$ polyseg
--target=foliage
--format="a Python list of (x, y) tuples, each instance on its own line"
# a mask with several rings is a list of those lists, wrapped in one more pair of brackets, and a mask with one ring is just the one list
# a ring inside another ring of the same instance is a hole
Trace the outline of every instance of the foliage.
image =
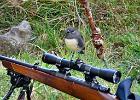
[[(25, 51), (15, 56), (18, 59), (24, 60), (30, 63), (38, 62), (39, 60), (41, 66), (47, 67), (54, 68), (54, 66), (47, 65), (41, 62), (40, 56), (42, 55), (38, 54), (39, 50), (51, 51), (52, 50), (56, 51), (60, 56), (70, 59), (70, 52), (65, 46), (63, 42), (64, 33), (64, 29), (69, 26), (74, 26), (81, 31), (85, 39), (86, 43), (86, 51), (85, 55), (81, 55), (79, 57), (87, 63), (96, 66), (103, 66), (103, 62), (96, 57), (95, 50), (92, 45), (90, 38), (90, 31), (89, 26), (87, 22), (87, 19), (84, 14), (83, 10), (79, 4), (77, 0), (53, 0), (49, 1), (45, 0), (29, 0), (20, 4), (14, 5), (7, 1), (9, 0), (0, 0), (0, 34), (5, 32), (12, 26), (17, 24), (25, 19), (29, 21), (32, 27), (33, 31), (33, 36), (36, 39), (31, 42), (32, 45), (37, 46), (43, 49), (36, 50), (36, 47), (28, 52)], [(139, 17), (140, 9), (140, 0), (121, 0), (90, 0), (90, 4), (97, 26), (100, 27), (102, 34), (104, 35), (106, 48), (106, 58), (110, 67), (108, 68), (113, 68), (121, 71), (123, 73), (122, 81), (125, 77), (132, 76), (135, 78), (139, 75), (140, 71), (140, 34), (139, 36), (140, 30), (140, 15)], [(75, 99), (57, 90), (51, 88), (37, 82), (36, 81), (33, 96), (34, 100), (39, 100), (37, 99), (44, 100), (75, 100)], [(2, 80), (0, 83), (1, 88), (0, 97), (2, 97), (8, 89), (9, 83), (9, 79), (6, 75), (5, 70), (0, 70), (0, 79)], [(115, 93), (117, 86), (106, 82), (102, 80), (98, 80), (103, 84), (111, 88), (114, 94)], [(133, 91), (140, 93), (140, 87), (135, 81), (135, 86), (133, 86)], [(10, 100), (14, 100), (18, 93), (15, 92)], [(77, 73), (78, 72), (73, 72), (73, 76), (74, 75), (81, 77), (81, 74)], [(75, 59), (79, 56), (77, 53)]]

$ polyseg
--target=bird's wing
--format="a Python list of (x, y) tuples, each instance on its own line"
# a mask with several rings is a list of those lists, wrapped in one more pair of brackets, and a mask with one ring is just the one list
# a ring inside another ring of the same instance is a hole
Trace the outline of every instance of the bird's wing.
[(78, 38), (78, 45), (82, 50), (84, 47), (84, 40), (82, 36)]

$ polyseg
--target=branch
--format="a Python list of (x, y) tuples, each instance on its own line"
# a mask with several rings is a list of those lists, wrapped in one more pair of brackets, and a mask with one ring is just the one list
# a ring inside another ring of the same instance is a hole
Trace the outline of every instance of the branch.
[(88, 19), (89, 23), (92, 33), (92, 41), (95, 48), (96, 48), (96, 52), (99, 59), (103, 59), (104, 61), (104, 57), (105, 49), (103, 45), (104, 44), (103, 39), (103, 38), (100, 33), (101, 33), (100, 29), (95, 26), (94, 18), (93, 18), (91, 10), (89, 6), (88, 0), (79, 0), (85, 10), (86, 15)]

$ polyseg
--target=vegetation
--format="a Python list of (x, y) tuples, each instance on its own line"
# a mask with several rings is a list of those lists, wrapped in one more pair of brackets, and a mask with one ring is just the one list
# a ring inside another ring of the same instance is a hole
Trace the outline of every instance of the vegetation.
[[(32, 40), (29, 46), (35, 46), (28, 51), (22, 51), (17, 55), (13, 55), (13, 57), (31, 63), (40, 62), (41, 66), (52, 68), (56, 67), (48, 65), (41, 62), (41, 50), (44, 50), (48, 52), (52, 51), (56, 51), (60, 56), (69, 59), (71, 54), (69, 50), (65, 46), (63, 42), (64, 30), (69, 26), (73, 26), (80, 30), (85, 39), (86, 43), (86, 51), (84, 55), (75, 54), (75, 60), (78, 56), (87, 63), (94, 66), (98, 66), (103, 67), (104, 63), (96, 57), (95, 49), (92, 44), (90, 37), (90, 30), (89, 26), (87, 22), (87, 18), (85, 17), (84, 12), (78, 1), (79, 0), (53, 0), (49, 1), (45, 0), (29, 0), (25, 2), (18, 2), (14, 3), (8, 2), (13, 0), (0, 0), (0, 34), (4, 33), (9, 28), (14, 25), (18, 24), (20, 22), (25, 19), (30, 22), (33, 30), (33, 37), (35, 37), (35, 40)], [(113, 68), (122, 71), (122, 80), (127, 77), (131, 76), (136, 79), (140, 74), (140, 33), (140, 0), (89, 0), (95, 20), (97, 26), (100, 27), (103, 37), (104, 35), (106, 50), (106, 58), (109, 65), (109, 68)], [(33, 100), (74, 100), (76, 99), (66, 94), (47, 86), (37, 82), (35, 83), (33, 94)], [(0, 69), (0, 97), (1, 99), (9, 88), (10, 84), (9, 82), (9, 78), (6, 74), (6, 69)], [(114, 94), (116, 90), (117, 85), (112, 84), (99, 79), (103, 85), (109, 86)], [(132, 89), (135, 93), (140, 94), (140, 86), (137, 81), (135, 81)], [(15, 91), (10, 100), (15, 100), (19, 92)], [(73, 71), (73, 74), (79, 77), (83, 77), (80, 73)], [(38, 49), (37, 47), (42, 48)]]

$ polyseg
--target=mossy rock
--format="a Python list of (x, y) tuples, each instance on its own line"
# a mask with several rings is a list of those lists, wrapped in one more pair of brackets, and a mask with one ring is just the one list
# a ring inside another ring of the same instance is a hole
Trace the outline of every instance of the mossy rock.
[(3, 55), (9, 55), (9, 56), (13, 54), (17, 54), (19, 51), (18, 47), (15, 46), (10, 43), (8, 39), (7, 41), (7, 39), (2, 37), (1, 35), (0, 37), (0, 54)]

